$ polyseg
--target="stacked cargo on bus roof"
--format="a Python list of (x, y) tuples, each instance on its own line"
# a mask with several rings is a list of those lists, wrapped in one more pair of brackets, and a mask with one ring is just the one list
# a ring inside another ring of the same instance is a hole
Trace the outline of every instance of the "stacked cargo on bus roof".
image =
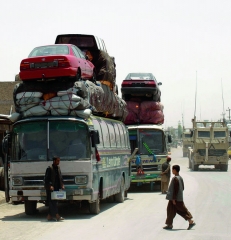
[(92, 113), (98, 115), (124, 120), (127, 116), (126, 103), (123, 99), (119, 98), (116, 83), (116, 74), (114, 58), (109, 56), (103, 40), (92, 35), (70, 34), (65, 35), (58, 35), (54, 45), (41, 46), (34, 48), (27, 58), (21, 61), (19, 75), (22, 82), (16, 85), (13, 95), (16, 112), (23, 118), (31, 116), (56, 115), (68, 115), (88, 118)]

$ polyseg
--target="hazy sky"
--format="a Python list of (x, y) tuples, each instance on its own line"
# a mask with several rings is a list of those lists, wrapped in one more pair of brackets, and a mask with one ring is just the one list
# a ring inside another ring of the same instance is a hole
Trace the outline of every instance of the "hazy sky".
[(86, 1), (72, 0), (61, 1), (47, 0), (34, 1), (30, 0), (10, 0), (1, 2), (0, 13), (1, 34), (0, 55), (0, 81), (14, 81), (14, 77), (19, 71), (20, 61), (27, 56), (34, 47), (49, 44), (53, 44), (57, 35), (75, 33), (96, 35), (104, 39), (109, 54), (115, 57), (117, 68), (117, 83), (120, 87), (122, 81), (129, 72), (152, 72), (158, 81), (162, 83), (161, 89), (162, 93), (162, 102), (165, 107), (165, 126), (177, 126), (178, 121), (182, 119), (183, 113), (185, 126), (189, 128), (194, 115), (195, 97), (196, 73), (197, 71), (197, 118), (219, 120), (223, 111), (222, 92), (222, 81), (223, 85), (224, 108), (227, 118), (228, 114), (227, 108), (231, 107), (231, 80), (231, 0), (145, 0), (141, 1), (131, 0), (90, 0)]

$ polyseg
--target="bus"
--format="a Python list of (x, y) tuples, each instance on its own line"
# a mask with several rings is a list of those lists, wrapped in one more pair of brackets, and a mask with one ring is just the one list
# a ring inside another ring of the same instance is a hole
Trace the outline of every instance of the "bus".
[(128, 125), (127, 127), (129, 134), (130, 143), (131, 147), (131, 151), (133, 152), (135, 148), (139, 148), (136, 154), (131, 160), (132, 164), (131, 165), (131, 183), (139, 185), (147, 183), (151, 183), (149, 184), (152, 191), (155, 183), (160, 183), (161, 179), (161, 175), (160, 174), (162, 169), (162, 165), (166, 160), (169, 156), (168, 157), (169, 151), (168, 153), (167, 143), (171, 143), (171, 135), (167, 135), (161, 125), (154, 125), (148, 124), (150, 125)]
[(41, 117), (33, 117), (17, 121), (12, 126), (12, 131), (7, 134), (3, 141), (3, 149), (7, 159), (4, 164), (5, 182), (5, 187), (6, 201), (13, 201), (11, 202), (23, 201), (25, 206), (25, 214), (32, 215), (36, 213), (37, 203), (46, 203), (46, 191), (44, 187), (44, 177), (46, 168), (52, 164), (52, 159), (54, 155), (61, 157), (60, 166), (65, 187), (66, 199), (61, 201), (73, 202), (78, 201), (87, 201), (89, 204), (89, 212), (97, 215), (100, 211), (100, 200), (112, 197), (117, 202), (122, 203), (130, 186), (131, 178), (130, 174), (129, 159), (131, 153), (128, 132), (124, 124), (119, 121), (95, 116), (85, 119), (68, 116), (59, 116), (57, 117), (47, 116)]

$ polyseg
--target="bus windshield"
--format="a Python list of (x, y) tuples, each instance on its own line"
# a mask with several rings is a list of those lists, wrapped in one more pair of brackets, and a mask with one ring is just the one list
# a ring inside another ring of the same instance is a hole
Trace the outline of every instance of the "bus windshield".
[(140, 142), (140, 150), (140, 154), (149, 154), (147, 155), (154, 154), (159, 154), (164, 153), (165, 149), (164, 148), (164, 144), (163, 133), (162, 131), (154, 130), (147, 130), (141, 129), (143, 130), (139, 130)]
[(75, 121), (39, 121), (37, 122), (30, 122), (17, 124), (13, 129), (12, 140), (12, 144), (11, 151), (12, 161), (33, 161), (44, 160), (42, 161), (52, 160), (52, 156), (58, 156), (62, 160), (90, 159), (90, 143), (88, 129), (87, 125), (83, 123)]

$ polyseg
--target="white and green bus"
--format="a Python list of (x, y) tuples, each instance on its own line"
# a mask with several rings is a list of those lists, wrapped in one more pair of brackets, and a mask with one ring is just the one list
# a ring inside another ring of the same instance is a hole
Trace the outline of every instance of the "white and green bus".
[(3, 148), (6, 155), (5, 168), (5, 179), (10, 181), (5, 181), (5, 186), (6, 200), (14, 202), (20, 201), (24, 201), (25, 207), (25, 214), (30, 215), (35, 214), (38, 202), (46, 203), (46, 192), (44, 188), (44, 177), (46, 168), (52, 164), (52, 157), (55, 155), (60, 157), (60, 167), (62, 172), (66, 194), (66, 199), (62, 201), (81, 201), (85, 200), (89, 202), (89, 211), (93, 214), (98, 214), (100, 210), (100, 200), (108, 198), (112, 196), (116, 202), (123, 202), (131, 180), (129, 164), (129, 158), (131, 154), (128, 132), (124, 124), (119, 121), (93, 116), (86, 120), (81, 118), (73, 117), (52, 117), (34, 117), (20, 120), (13, 124), (12, 130), (3, 141)]
[(132, 162), (131, 179), (132, 184), (136, 184), (140, 185), (141, 183), (145, 184), (146, 183), (150, 183), (151, 190), (153, 190), (153, 183), (161, 181), (161, 175), (160, 175), (162, 168), (161, 169), (162, 164), (167, 160), (168, 154), (167, 143), (171, 143), (171, 136), (166, 134), (164, 130), (162, 125), (140, 124), (142, 125), (128, 125), (127, 128), (129, 132), (129, 136), (131, 148), (132, 153), (135, 148), (139, 148), (137, 154), (132, 158)]

